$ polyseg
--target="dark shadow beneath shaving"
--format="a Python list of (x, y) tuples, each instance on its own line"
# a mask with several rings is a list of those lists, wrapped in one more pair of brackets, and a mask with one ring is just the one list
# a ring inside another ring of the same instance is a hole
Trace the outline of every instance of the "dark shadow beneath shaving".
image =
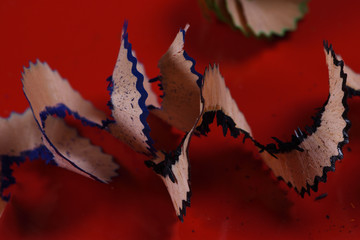
[[(86, 179), (80, 176), (76, 177), (71, 177), (77, 175), (63, 169), (51, 166), (47, 166), (41, 161), (35, 161), (31, 163), (27, 161), (20, 167), (14, 167), (14, 175), (18, 183), (13, 186), (11, 190), (13, 195), (7, 210), (4, 216), (5, 222), (2, 226), (10, 231), (15, 232), (22, 238), (31, 236), (40, 238), (40, 235), (47, 234), (55, 234), (63, 229), (64, 226), (74, 226), (88, 216), (89, 216), (88, 203), (80, 203), (84, 200), (79, 195), (75, 200), (72, 196), (62, 194), (63, 190), (68, 191), (75, 188), (79, 184)], [(71, 186), (61, 181), (60, 179), (68, 177), (74, 181)], [(67, 219), (63, 214), (69, 207), (72, 211), (71, 218)], [(86, 191), (81, 191), (82, 194), (86, 195)], [(5, 232), (2, 228), (0, 231)], [(58, 176), (60, 178), (55, 180)]]
[[(201, 210), (205, 214), (217, 205), (222, 203), (224, 211), (224, 216), (231, 216), (233, 212), (240, 213), (243, 211), (256, 211), (263, 212), (267, 214), (276, 221), (282, 222), (290, 219), (290, 209), (293, 204), (288, 200), (286, 191), (279, 188), (276, 181), (269, 181), (270, 170), (264, 171), (263, 164), (260, 159), (255, 159), (253, 153), (245, 151), (238, 147), (227, 147), (220, 143), (218, 148), (212, 148), (211, 152), (207, 151), (208, 148), (198, 149), (190, 152), (192, 159), (191, 171), (192, 177), (192, 190), (198, 196), (192, 199), (192, 208)], [(212, 132), (209, 138), (200, 140), (202, 141), (211, 141), (214, 136)], [(202, 196), (211, 196), (211, 198), (201, 200)], [(238, 210), (232, 207), (237, 206)], [(219, 219), (223, 219), (221, 215)]]
[[(54, 236), (60, 235), (65, 236), (64, 229), (77, 236), (77, 229), (87, 228), (87, 224), (92, 223), (94, 218), (98, 219), (96, 228), (85, 230), (89, 232), (94, 231), (95, 236), (99, 236), (99, 228), (104, 238), (108, 238), (106, 232), (111, 232), (112, 238), (119, 239), (131, 237), (135, 239), (167, 239), (171, 236), (172, 226), (178, 221), (174, 217), (171, 205), (165, 187), (159, 187), (159, 178), (152, 174), (144, 181), (138, 179), (139, 175), (128, 174), (127, 170), (121, 169), (120, 174), (111, 184), (105, 185), (57, 167), (45, 165), (42, 161), (31, 162), (27, 161), (20, 167), (15, 167), (14, 173), (18, 184), (12, 188), (13, 196), (3, 216), (3, 221), (0, 227), (0, 231), (4, 237), (8, 235), (12, 236), (16, 235), (20, 239), (50, 239)], [(129, 228), (120, 226), (118, 221), (119, 217), (127, 220)], [(113, 229), (118, 229), (122, 230), (114, 233)], [(140, 224), (139, 219), (144, 220)]]

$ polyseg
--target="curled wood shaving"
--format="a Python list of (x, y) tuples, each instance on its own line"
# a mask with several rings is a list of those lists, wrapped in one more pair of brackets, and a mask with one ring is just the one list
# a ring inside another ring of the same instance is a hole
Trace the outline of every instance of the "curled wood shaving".
[[(297, 130), (288, 143), (275, 138), (276, 143), (262, 144), (255, 140), (248, 123), (232, 97), (218, 66), (206, 68), (204, 76), (196, 72), (194, 60), (188, 56), (184, 50), (184, 39), (187, 28), (180, 30), (171, 46), (159, 62), (160, 76), (154, 79), (159, 80), (164, 92), (162, 105), (160, 106), (145, 74), (145, 68), (138, 62), (129, 42), (125, 24), (118, 58), (113, 74), (109, 79), (109, 88), (111, 97), (109, 106), (112, 110), (112, 116), (108, 116), (93, 107), (91, 103), (83, 99), (79, 93), (73, 90), (68, 82), (63, 79), (46, 64), (39, 62), (24, 71), (23, 78), (24, 92), (32, 108), (21, 115), (13, 115), (8, 119), (0, 119), (0, 128), (2, 136), (10, 136), (10, 141), (1, 141), (1, 180), (1, 193), (7, 185), (13, 183), (9, 163), (23, 161), (26, 157), (33, 158), (41, 157), (78, 173), (105, 182), (115, 175), (116, 165), (109, 156), (101, 152), (100, 148), (91, 145), (89, 141), (77, 135), (76, 131), (65, 125), (63, 118), (67, 115), (71, 115), (85, 124), (107, 130), (126, 143), (136, 151), (144, 153), (148, 158), (146, 162), (161, 178), (167, 187), (177, 215), (182, 221), (190, 202), (191, 194), (188, 149), (193, 133), (206, 135), (210, 130), (209, 126), (217, 117), (217, 124), (222, 126), (224, 135), (229, 131), (232, 136), (236, 138), (243, 134), (244, 140), (249, 138), (260, 151), (261, 156), (277, 177), (281, 178), (302, 195), (306, 192), (310, 194), (310, 189), (317, 190), (318, 181), (326, 182), (327, 172), (335, 170), (335, 162), (343, 157), (342, 148), (348, 141), (347, 132), (351, 125), (347, 117), (347, 99), (349, 91), (359, 92), (357, 75), (344, 65), (343, 61), (337, 58), (330, 44), (324, 43), (325, 56), (329, 71), (329, 97), (315, 118), (313, 126), (304, 130)], [(184, 132), (183, 139), (176, 149), (169, 151), (162, 149), (156, 149), (150, 136), (150, 127), (147, 121), (149, 112)], [(18, 141), (21, 134), (26, 134), (27, 140)], [(351, 81), (346, 82), (347, 76), (348, 71)]]

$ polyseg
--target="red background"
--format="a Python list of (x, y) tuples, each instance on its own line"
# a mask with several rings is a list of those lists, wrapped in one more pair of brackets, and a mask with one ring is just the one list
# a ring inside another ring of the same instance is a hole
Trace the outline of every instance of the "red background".
[[(257, 139), (267, 143), (272, 135), (287, 141), (294, 128), (311, 124), (310, 118), (326, 99), (328, 94), (328, 78), (322, 42), (325, 38), (354, 70), (360, 71), (358, 63), (359, 22), (358, 1), (313, 0), (309, 4), (309, 12), (299, 24), (297, 31), (271, 41), (248, 38), (213, 19), (205, 19), (196, 1), (44, 1), (39, 0), (27, 1), (1, 0), (0, 5), (0, 115), (7, 118), (12, 111), (22, 112), (29, 106), (22, 92), (21, 69), (37, 59), (47, 62), (99, 108), (105, 110), (108, 99), (106, 78), (111, 74), (118, 52), (122, 26), (125, 19), (129, 20), (129, 39), (137, 53), (138, 58), (145, 66), (148, 76), (153, 77), (159, 74), (157, 62), (170, 45), (179, 29), (189, 22), (191, 26), (186, 37), (185, 50), (197, 61), (196, 70), (202, 73), (209, 63), (218, 63), (233, 96), (244, 113)], [(14, 167), (17, 184), (11, 188), (12, 197), (0, 221), (0, 239), (185, 239), (294, 238), (359, 238), (360, 206), (359, 162), (360, 148), (360, 99), (351, 99), (349, 116), (353, 125), (350, 131), (350, 143), (344, 147), (344, 160), (336, 165), (336, 173), (328, 173), (328, 182), (319, 184), (319, 191), (303, 199), (282, 182), (278, 182), (263, 165), (252, 146), (222, 135), (220, 129), (213, 125), (209, 137), (193, 138), (190, 147), (190, 155), (193, 197), (183, 224), (176, 218), (167, 190), (158, 177), (143, 165), (144, 157), (134, 152), (111, 136), (95, 129), (82, 129), (82, 133), (115, 157), (121, 166), (118, 177), (108, 186), (56, 167), (46, 165), (40, 160)], [(317, 202), (313, 199), (323, 193), (328, 193), (327, 197)]]

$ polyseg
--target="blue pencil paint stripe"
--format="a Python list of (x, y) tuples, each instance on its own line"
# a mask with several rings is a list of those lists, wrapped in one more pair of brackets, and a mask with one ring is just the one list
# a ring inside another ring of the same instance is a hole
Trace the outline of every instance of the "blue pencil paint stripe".
[[(187, 60), (192, 62), (192, 65), (190, 69), (192, 73), (196, 75), (199, 78), (196, 81), (196, 82), (200, 89), (202, 85), (202, 82), (203, 76), (195, 70), (196, 61), (186, 53), (185, 49), (183, 52), (184, 59), (185, 58)], [(181, 31), (183, 35), (183, 41), (185, 44), (185, 37), (186, 33), (184, 29), (180, 29), (180, 33)]]
[(148, 96), (148, 95), (143, 85), (144, 77), (136, 68), (137, 64), (137, 59), (133, 56), (132, 51), (132, 46), (128, 39), (127, 27), (128, 23), (129, 22), (125, 21), (123, 29), (124, 29), (123, 37), (124, 43), (124, 47), (127, 51), (127, 56), (128, 60), (132, 63), (131, 73), (137, 78), (136, 87), (136, 88), (139, 92), (141, 96), (138, 102), (139, 105), (142, 110), (142, 114), (140, 116), (140, 120), (144, 127), (143, 132), (147, 139), (148, 150), (152, 153), (156, 151), (154, 147), (153, 146), (154, 142), (150, 136), (150, 132), (151, 130), (147, 122), (147, 118), (149, 114), (148, 108), (147, 107), (145, 103)]
[(61, 103), (60, 103), (56, 105), (58, 106), (50, 107), (45, 107), (45, 110), (40, 113), (41, 123), (43, 128), (45, 128), (45, 122), (48, 116), (55, 115), (61, 118), (65, 118), (67, 114), (72, 116), (76, 119), (80, 120), (84, 126), (97, 127), (101, 128), (101, 129), (105, 128), (103, 126), (91, 121), (86, 118), (79, 115), (79, 113), (68, 108), (65, 104)]

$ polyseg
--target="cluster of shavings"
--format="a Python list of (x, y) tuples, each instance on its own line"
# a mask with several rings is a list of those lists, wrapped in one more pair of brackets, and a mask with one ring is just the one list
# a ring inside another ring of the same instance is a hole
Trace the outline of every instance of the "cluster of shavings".
[(29, 68), (25, 68), (22, 75), (23, 91), (31, 107), (22, 114), (13, 113), (9, 118), (0, 118), (0, 130), (2, 137), (0, 140), (0, 188), (1, 206), (0, 210), (1, 214), (5, 206), (5, 202), (9, 200), (11, 194), (5, 195), (4, 190), (16, 181), (12, 174), (11, 165), (23, 163), (27, 159), (31, 160), (39, 158), (53, 164), (102, 182), (108, 182), (113, 177), (117, 175), (116, 171), (118, 166), (110, 155), (103, 153), (100, 147), (92, 145), (90, 140), (79, 135), (76, 129), (67, 125), (64, 119), (66, 115), (71, 115), (76, 119), (80, 120), (84, 125), (95, 127), (104, 128), (103, 123), (106, 119), (105, 113), (97, 109), (88, 101), (84, 100), (80, 94), (72, 89), (69, 83), (56, 72), (51, 70), (47, 64), (37, 61), (35, 64), (31, 63)]
[(5, 202), (9, 200), (11, 194), (5, 195), (4, 190), (16, 181), (12, 174), (11, 165), (23, 163), (26, 160), (42, 159), (49, 163), (68, 169), (75, 172), (92, 178), (102, 182), (108, 182), (112, 177), (116, 176), (117, 164), (113, 162), (112, 156), (103, 153), (100, 147), (92, 145), (89, 139), (80, 136), (74, 128), (68, 126), (64, 119), (66, 115), (71, 115), (80, 120), (84, 125), (95, 126), (103, 128), (102, 123), (104, 115), (102, 112), (94, 108), (90, 102), (84, 100), (80, 95), (72, 89), (67, 81), (61, 78), (57, 72), (52, 71), (46, 63), (42, 63), (38, 61), (36, 64), (30, 64), (30, 68), (24, 69), (23, 78), (24, 93), (31, 106), (22, 114), (13, 113), (9, 118), (0, 118), (0, 132), (4, 137), (0, 139), (0, 189), (1, 205), (0, 212), (2, 212), (5, 206)]
[(280, 36), (284, 36), (287, 31), (292, 31), (296, 29), (297, 23), (304, 16), (307, 11), (307, 0), (204, 0), (208, 8), (215, 13), (218, 19), (230, 25), (232, 28), (240, 30), (246, 35), (253, 34), (256, 36), (263, 36), (270, 37), (274, 35)]
[[(275, 137), (273, 139), (277, 142), (264, 145), (256, 141), (251, 134), (246, 121), (242, 121), (245, 127), (241, 128), (237, 122), (238, 116), (242, 116), (237, 107), (235, 102), (230, 102), (216, 92), (220, 87), (213, 89), (214, 93), (210, 94), (206, 98), (206, 91), (211, 91), (206, 85), (213, 84), (215, 76), (217, 82), (222, 83), (223, 79), (219, 73), (217, 67), (210, 68), (205, 72), (204, 79), (204, 85), (202, 89), (205, 102), (214, 102), (203, 112), (202, 121), (198, 122), (197, 130), (204, 135), (211, 130), (209, 126), (217, 116), (217, 125), (222, 125), (224, 135), (229, 131), (233, 137), (237, 138), (240, 134), (244, 134), (244, 141), (247, 137), (252, 140), (255, 146), (259, 148), (260, 154), (264, 161), (273, 171), (278, 178), (282, 179), (295, 189), (302, 196), (306, 193), (310, 194), (310, 189), (317, 191), (318, 182), (326, 182), (327, 172), (335, 170), (335, 162), (343, 157), (342, 148), (348, 141), (348, 131), (350, 127), (350, 123), (347, 117), (347, 113), (348, 109), (347, 104), (348, 90), (353, 87), (346, 85), (346, 75), (344, 71), (344, 62), (338, 60), (331, 46), (324, 42), (325, 55), (329, 71), (329, 96), (326, 102), (313, 119), (315, 123), (310, 127), (306, 127), (306, 131), (302, 131), (301, 129), (295, 130), (295, 135), (291, 135), (291, 142), (284, 142)], [(215, 97), (224, 99), (214, 101), (211, 97)], [(225, 90), (219, 90), (224, 94)], [(232, 111), (228, 110), (231, 107)]]
[(81, 137), (74, 128), (67, 126), (63, 120), (66, 115), (72, 115), (75, 119), (79, 119), (84, 125), (103, 128), (103, 122), (107, 119), (105, 113), (95, 108), (90, 102), (86, 100), (76, 91), (70, 86), (69, 82), (61, 77), (58, 72), (51, 70), (48, 64), (37, 61), (36, 65), (31, 63), (29, 68), (25, 68), (22, 76), (23, 90), (34, 116), (36, 122), (41, 133), (42, 142), (53, 155), (54, 160), (58, 166), (62, 167), (75, 172), (103, 182), (108, 182), (112, 177), (116, 176), (116, 170), (118, 167), (110, 155), (103, 153), (100, 147), (91, 144), (89, 139)]
[[(148, 161), (147, 165), (151, 167), (159, 174), (163, 176), (168, 176), (168, 181), (163, 179), (171, 195), (185, 195), (177, 188), (173, 188), (179, 183), (173, 168), (178, 165), (184, 164), (180, 169), (183, 169), (183, 174), (177, 173), (181, 176), (188, 173), (188, 162), (186, 166), (180, 156), (188, 146), (190, 138), (193, 133), (205, 135), (210, 131), (210, 125), (217, 116), (217, 126), (222, 126), (224, 136), (229, 132), (235, 139), (243, 134), (243, 141), (250, 139), (258, 149), (263, 160), (278, 178), (283, 180), (303, 197), (305, 193), (310, 194), (310, 189), (317, 192), (318, 182), (326, 182), (327, 171), (335, 171), (335, 161), (343, 158), (342, 148), (348, 141), (348, 131), (350, 127), (350, 122), (347, 118), (348, 107), (347, 102), (349, 90), (355, 92), (360, 89), (346, 83), (347, 76), (344, 70), (344, 62), (337, 59), (331, 45), (324, 41), (324, 49), (329, 72), (329, 96), (314, 118), (313, 126), (305, 127), (305, 130), (297, 129), (289, 142), (273, 137), (275, 143), (264, 144), (260, 143), (252, 136), (251, 129), (244, 116), (239, 109), (224, 81), (217, 66), (207, 68), (203, 77), (200, 92), (200, 102), (193, 100), (189, 107), (199, 104), (201, 110), (193, 126), (184, 139), (181, 147), (172, 152), (159, 154), (155, 161)], [(164, 86), (164, 98), (175, 99), (176, 91), (166, 91)], [(182, 125), (171, 119), (168, 123), (181, 130)], [(180, 83), (181, 87), (189, 87), (188, 92), (192, 91), (191, 85)], [(179, 200), (174, 202), (176, 198), (172, 197), (175, 208), (179, 206)], [(357, 75), (353, 75), (353, 82), (356, 82)], [(186, 205), (188, 201), (183, 201), (183, 210)], [(164, 81), (165, 78), (161, 77), (157, 80)], [(189, 100), (176, 99), (180, 102)], [(189, 81), (182, 77), (182, 81)]]
[(342, 61), (337, 60), (332, 47), (324, 43), (325, 53), (329, 71), (329, 97), (314, 119), (313, 125), (304, 131), (300, 129), (296, 130), (289, 143), (274, 137), (275, 143), (264, 144), (260, 143), (252, 136), (251, 129), (244, 116), (239, 109), (222, 77), (218, 66), (206, 68), (203, 78), (195, 73), (193, 61), (186, 62), (187, 58), (183, 51), (183, 36), (178, 36), (186, 31), (180, 31), (169, 49), (159, 61), (161, 75), (149, 81), (159, 82), (163, 90), (163, 102), (161, 108), (149, 107), (151, 113), (178, 129), (186, 132), (182, 142), (175, 150), (168, 152), (157, 149), (154, 158), (146, 161), (147, 166), (152, 168), (163, 180), (169, 192), (178, 216), (182, 220), (185, 213), (185, 207), (190, 204), (189, 199), (191, 193), (189, 179), (189, 166), (187, 149), (193, 133), (206, 135), (210, 130), (209, 124), (213, 122), (216, 116), (218, 125), (222, 126), (224, 135), (228, 132), (234, 137), (244, 136), (243, 140), (250, 139), (259, 150), (260, 154), (264, 161), (273, 171), (275, 175), (286, 182), (303, 196), (305, 192), (310, 193), (310, 189), (317, 190), (317, 186), (320, 181), (325, 182), (328, 171), (335, 169), (335, 161), (342, 158), (342, 146), (348, 142), (347, 132), (350, 126), (347, 116), (347, 106), (346, 101), (349, 89), (346, 85), (346, 75), (343, 70), (344, 65)]
[[(183, 50), (187, 26), (179, 31), (166, 53), (162, 57), (159, 62), (160, 76), (149, 80), (146, 75), (144, 67), (137, 59), (128, 38), (127, 23), (125, 23), (118, 58), (112, 76), (108, 78), (110, 83), (108, 88), (111, 98), (109, 105), (112, 111), (112, 121), (108, 126), (109, 131), (115, 136), (126, 143), (133, 149), (150, 157), (145, 163), (156, 172), (166, 185), (173, 203), (177, 216), (182, 220), (186, 212), (185, 208), (190, 205), (190, 198), (191, 194), (189, 176), (188, 147), (194, 127), (201, 111), (201, 103), (200, 88), (202, 80), (202, 76), (194, 70), (195, 61)], [(187, 132), (178, 146), (172, 150), (158, 149), (154, 147), (154, 142), (150, 135), (150, 127), (146, 119), (150, 113), (158, 118), (182, 131)], [(151, 82), (158, 82), (163, 91), (161, 106), (156, 95), (151, 88)]]
[[(217, 65), (208, 67), (203, 76), (195, 71), (195, 62), (184, 50), (185, 34), (188, 28), (180, 29), (174, 40), (159, 62), (160, 76), (150, 79), (146, 76), (144, 66), (138, 61), (130, 43), (127, 30), (127, 23), (124, 24), (119, 53), (112, 75), (107, 79), (110, 98), (108, 105), (112, 112), (110, 116), (97, 109), (76, 91), (72, 89), (69, 83), (45, 63), (37, 62), (24, 71), (22, 80), (24, 93), (31, 107), (22, 114), (12, 114), (8, 119), (0, 119), (0, 132), (5, 138), (0, 139), (0, 193), (3, 200), (9, 200), (9, 195), (4, 195), (4, 189), (16, 181), (11, 174), (11, 164), (24, 162), (26, 158), (32, 159), (40, 158), (75, 172), (102, 182), (107, 182), (116, 175), (117, 166), (109, 155), (103, 153), (99, 147), (91, 144), (89, 140), (78, 135), (76, 130), (66, 125), (65, 116), (70, 115), (87, 125), (108, 131), (136, 151), (143, 154), (148, 158), (145, 162), (162, 180), (167, 188), (177, 215), (182, 222), (190, 202), (191, 192), (188, 150), (192, 135), (205, 135), (210, 132), (210, 125), (216, 117), (217, 125), (222, 127), (224, 136), (229, 132), (235, 139), (243, 135), (243, 141), (250, 139), (258, 149), (261, 157), (275, 175), (293, 187), (302, 196), (306, 193), (310, 194), (310, 189), (317, 191), (318, 182), (326, 182), (327, 172), (335, 170), (335, 162), (343, 157), (342, 148), (348, 141), (348, 132), (350, 125), (347, 115), (348, 108), (347, 101), (349, 94), (360, 95), (360, 76), (344, 65), (343, 61), (336, 56), (331, 45), (324, 41), (324, 47), (329, 76), (329, 96), (325, 103), (314, 118), (313, 125), (302, 130), (298, 129), (287, 143), (273, 136), (275, 143), (263, 144), (255, 140), (248, 123), (228, 89)], [(149, 114), (184, 133), (182, 140), (172, 151), (156, 148), (150, 133)], [(163, 91), (161, 105), (151, 87), (152, 82), (158, 82)], [(0, 200), (0, 206), (4, 206), (4, 202)]]
[[(70, 86), (69, 82), (61, 77), (57, 71), (53, 71), (47, 63), (37, 62), (24, 69), (22, 76), (23, 90), (30, 107), (24, 114), (17, 117), (18, 121), (12, 116), (0, 124), (3, 136), (10, 136), (14, 138), (12, 144), (5, 142), (0, 145), (5, 149), (1, 159), (1, 193), (11, 184), (15, 183), (10, 166), (14, 163), (19, 164), (27, 158), (42, 158), (66, 169), (102, 182), (109, 182), (112, 177), (116, 176), (117, 164), (113, 162), (112, 157), (102, 152), (100, 147), (92, 145), (89, 140), (78, 135), (76, 129), (67, 126), (64, 118), (69, 115), (80, 121), (85, 125), (102, 129), (109, 132), (127, 144), (134, 150), (151, 158), (146, 163), (162, 178), (170, 193), (177, 214), (181, 220), (185, 214), (185, 207), (190, 205), (190, 199), (191, 193), (189, 179), (188, 148), (194, 126), (201, 111), (200, 98), (201, 75), (194, 70), (195, 61), (183, 50), (186, 28), (180, 30), (171, 46), (160, 62), (161, 83), (166, 91), (177, 90), (176, 82), (184, 81), (184, 89), (192, 89), (191, 92), (180, 91), (176, 98), (180, 101), (175, 107), (171, 105), (171, 94), (163, 97), (163, 105), (159, 104), (157, 96), (152, 90), (150, 81), (147, 77), (143, 65), (139, 63), (128, 39), (127, 24), (125, 22), (118, 58), (112, 75), (107, 79), (110, 98), (108, 105), (113, 113), (109, 116), (97, 109)], [(166, 152), (162, 149), (155, 149), (150, 134), (150, 127), (146, 120), (150, 112), (187, 132), (180, 144), (175, 150)], [(170, 120), (179, 118), (177, 107), (181, 107), (188, 116), (182, 114), (182, 118), (174, 122)], [(189, 110), (187, 106), (194, 102), (198, 103)], [(190, 96), (190, 102), (181, 100)], [(3, 200), (8, 200), (8, 196), (3, 196)]]

